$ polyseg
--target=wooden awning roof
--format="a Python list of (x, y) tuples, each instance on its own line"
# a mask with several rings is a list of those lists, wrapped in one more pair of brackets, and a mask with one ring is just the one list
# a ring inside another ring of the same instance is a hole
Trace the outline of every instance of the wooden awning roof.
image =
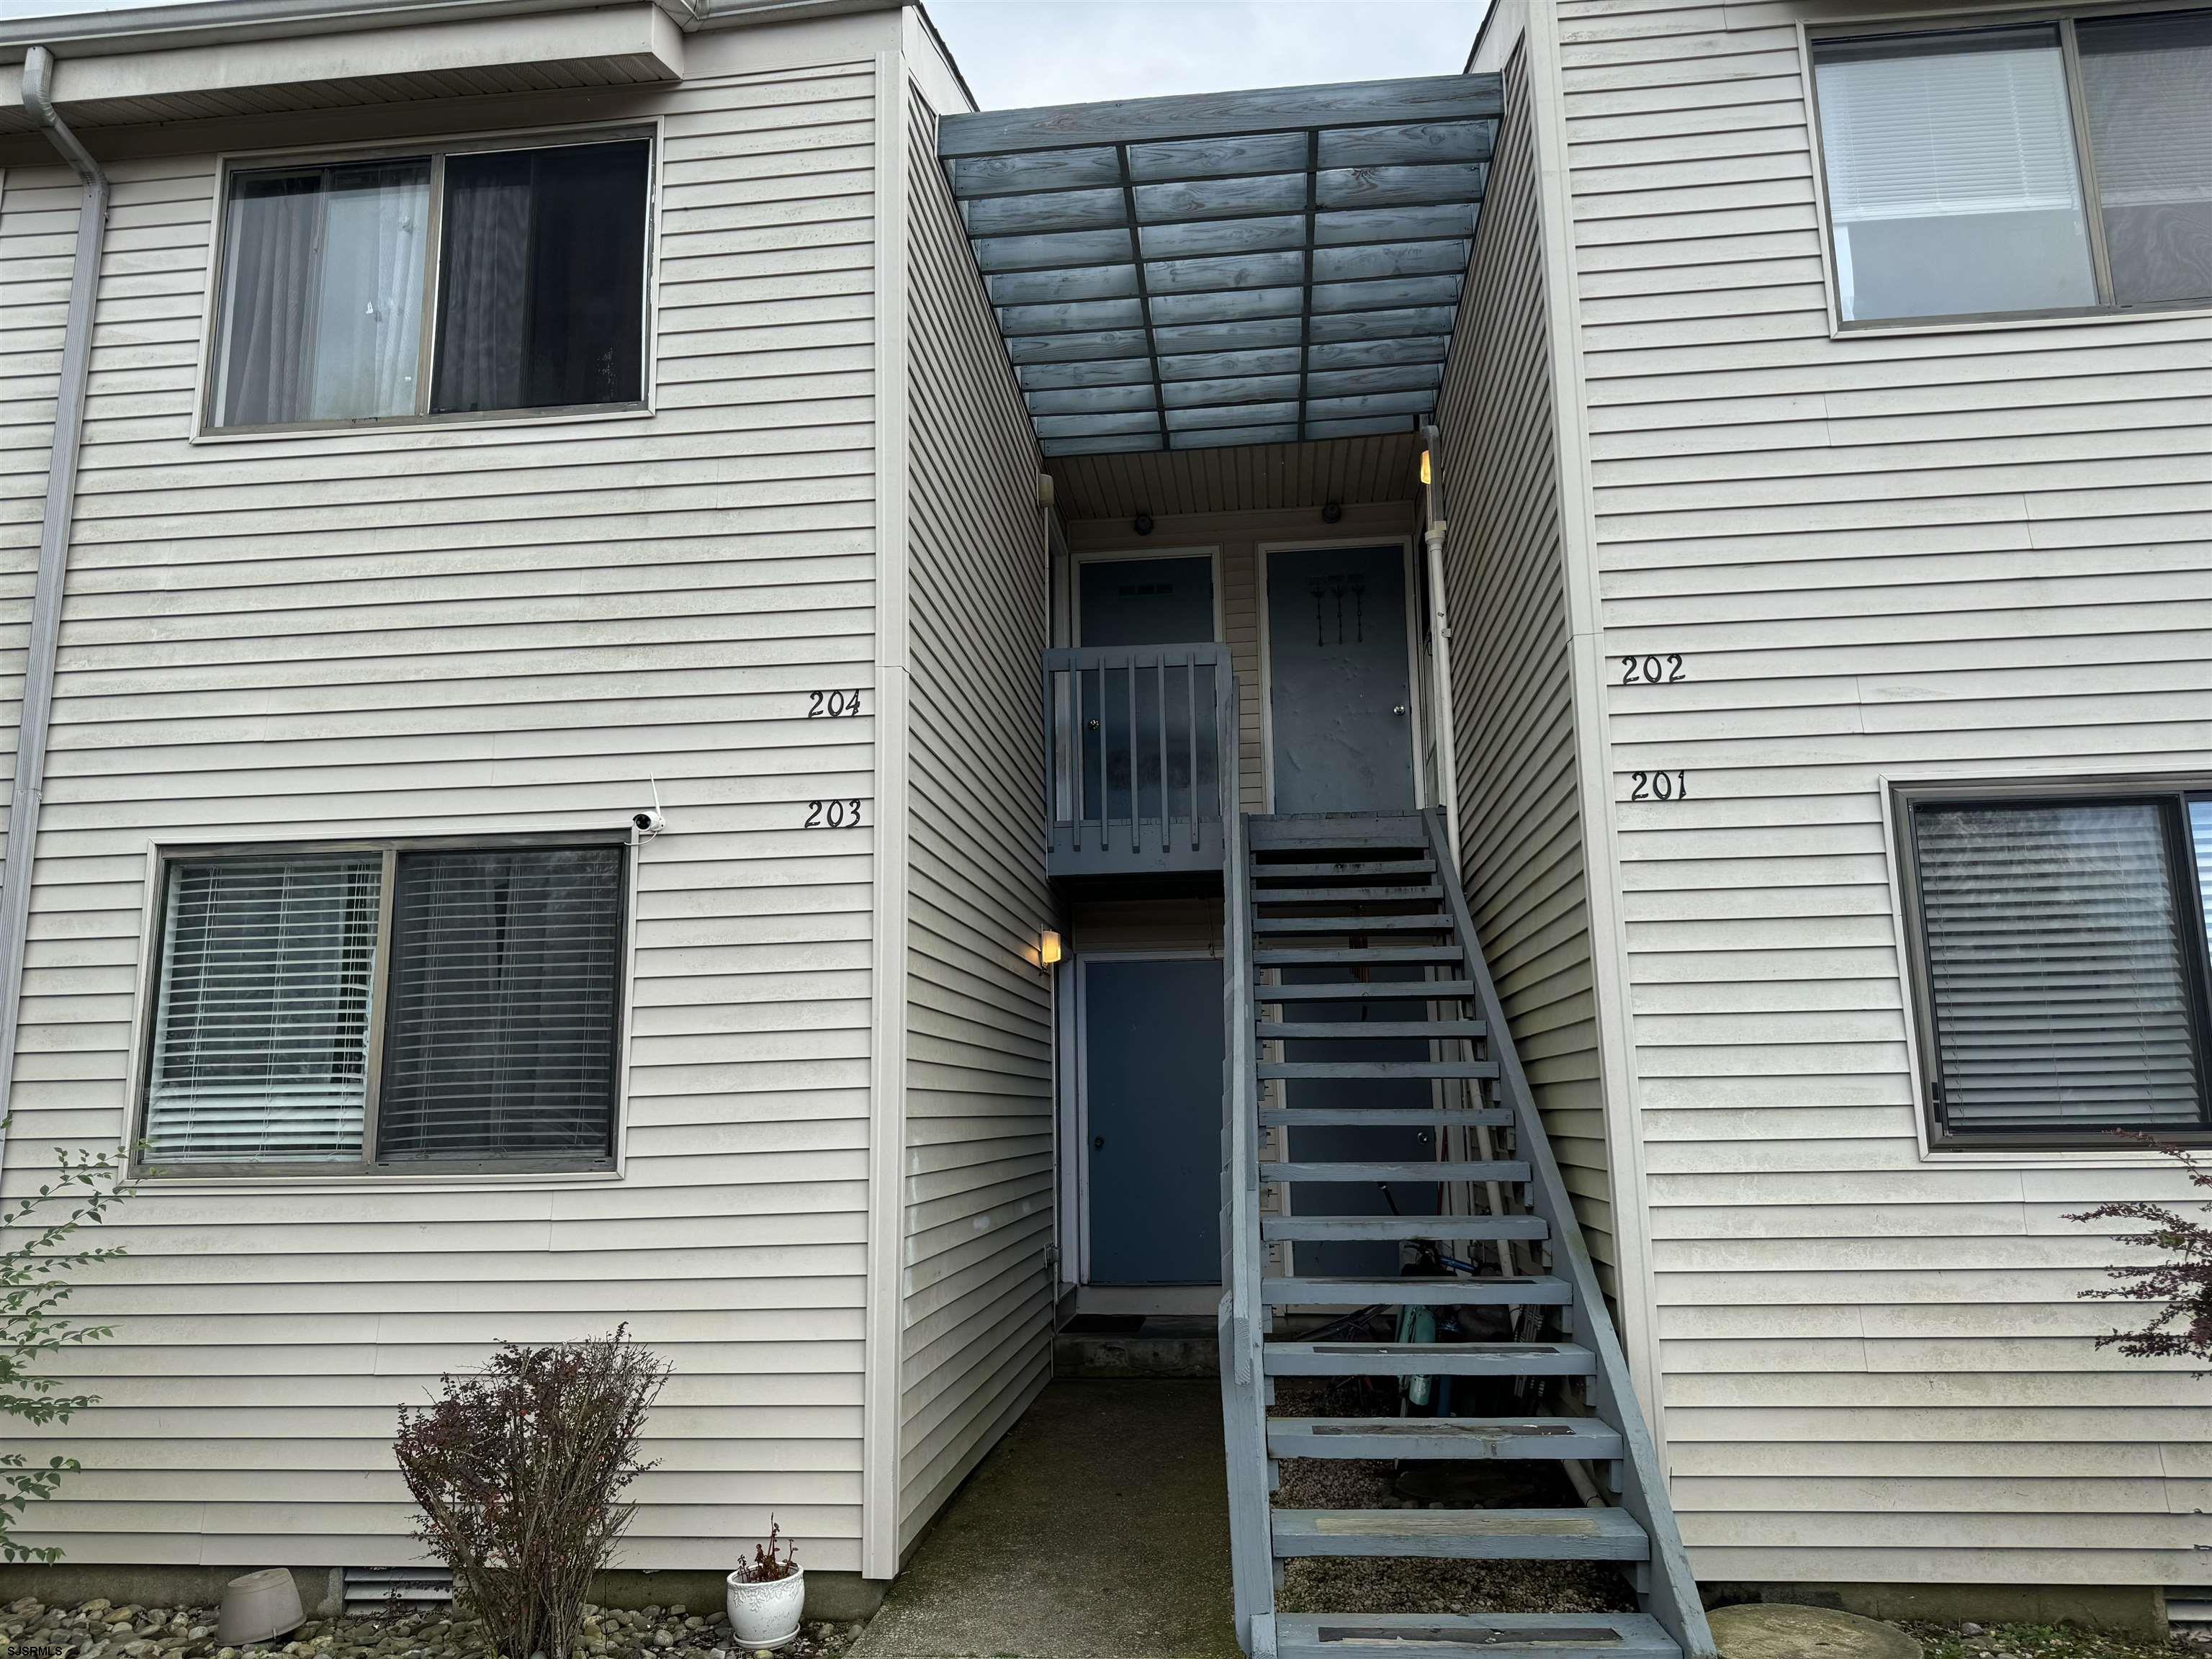
[(1044, 453), (1054, 455), (1187, 449), (1409, 431), (1433, 410), (1474, 233), (1502, 98), (1496, 75), (1471, 75), (1094, 103), (947, 117), (939, 145)]

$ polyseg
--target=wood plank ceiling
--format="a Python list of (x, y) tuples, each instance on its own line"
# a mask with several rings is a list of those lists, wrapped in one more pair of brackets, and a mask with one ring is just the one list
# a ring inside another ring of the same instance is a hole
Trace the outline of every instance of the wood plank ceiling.
[(1107, 102), (947, 117), (939, 146), (1044, 454), (1052, 456), (1180, 450), (1409, 432), (1433, 411), (1478, 217), (1502, 99), (1497, 76), (1459, 76)]

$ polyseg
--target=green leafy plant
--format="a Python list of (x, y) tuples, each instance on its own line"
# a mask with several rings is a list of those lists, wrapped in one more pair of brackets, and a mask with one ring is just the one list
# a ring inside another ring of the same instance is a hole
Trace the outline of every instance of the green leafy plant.
[(624, 1326), (603, 1339), (550, 1346), (501, 1345), (480, 1375), (442, 1377), (439, 1398), (425, 1408), (401, 1407), (395, 1453), (421, 1513), (416, 1535), (452, 1569), (463, 1607), (482, 1620), (493, 1651), (509, 1659), (569, 1659), (577, 1650), (591, 1578), (606, 1565), (636, 1509), (623, 1494), (652, 1465), (640, 1461), (637, 1449), (643, 1422), (669, 1371), (666, 1364), (631, 1340)]
[[(88, 1247), (78, 1242), (81, 1232), (100, 1223), (128, 1192), (122, 1182), (122, 1161), (112, 1153), (74, 1152), (58, 1148), (56, 1166), (36, 1191), (0, 1206), (0, 1412), (39, 1428), (69, 1422), (75, 1413), (97, 1403), (97, 1395), (61, 1393), (58, 1378), (40, 1373), (40, 1363), (62, 1352), (103, 1340), (113, 1334), (112, 1326), (77, 1324), (64, 1316), (75, 1276), (88, 1266), (116, 1259), (124, 1253), (120, 1246)], [(14, 1535), (31, 1502), (52, 1497), (65, 1476), (82, 1468), (76, 1458), (57, 1455), (37, 1465), (25, 1451), (0, 1450), (0, 1561), (52, 1563), (62, 1557), (58, 1547), (27, 1546)], [(0, 1116), (0, 1145), (4, 1145), (14, 1115)]]
[[(2156, 1252), (2159, 1261), (2110, 1267), (2107, 1277), (2121, 1282), (2115, 1286), (2085, 1290), (2081, 1297), (2160, 1304), (2145, 1322), (2130, 1331), (2115, 1331), (2097, 1340), (2098, 1347), (2116, 1346), (2125, 1356), (2148, 1358), (2188, 1358), (2212, 1372), (2212, 1227), (2169, 1206), (2145, 1200), (2110, 1203), (2065, 1218), (2086, 1224), (2120, 1221), (2138, 1224), (2142, 1230), (2118, 1235), (2119, 1243)], [(2197, 1189), (2212, 1189), (2212, 1174), (2188, 1150), (2137, 1133), (2126, 1136), (2175, 1159)], [(2212, 1201), (2197, 1206), (2200, 1213), (2212, 1214)]]

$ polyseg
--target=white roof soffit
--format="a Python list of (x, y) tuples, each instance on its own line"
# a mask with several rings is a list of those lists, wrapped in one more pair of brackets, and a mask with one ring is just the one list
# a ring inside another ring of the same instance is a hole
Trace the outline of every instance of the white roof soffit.
[(946, 117), (939, 145), (1041, 446), (1047, 456), (1177, 450), (1411, 431), (1434, 412), (1503, 101), (1497, 75), (1468, 75), (1078, 105)]
[(189, 3), (94, 14), (0, 19), (0, 132), (32, 126), (21, 99), (21, 59), (29, 45), (46, 45), (57, 57), (54, 99), (74, 126), (94, 127), (531, 89), (665, 84), (684, 77), (684, 35), (695, 30), (894, 7), (900, 0), (192, 0)]

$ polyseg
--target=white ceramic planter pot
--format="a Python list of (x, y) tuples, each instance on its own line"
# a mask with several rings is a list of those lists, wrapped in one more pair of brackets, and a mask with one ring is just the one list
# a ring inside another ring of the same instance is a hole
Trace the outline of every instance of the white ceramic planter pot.
[(748, 1582), (738, 1572), (729, 1574), (726, 1583), (726, 1609), (733, 1633), (733, 1646), (741, 1650), (775, 1650), (787, 1644), (798, 1635), (805, 1603), (804, 1570), (800, 1569), (784, 1578), (766, 1582)]

